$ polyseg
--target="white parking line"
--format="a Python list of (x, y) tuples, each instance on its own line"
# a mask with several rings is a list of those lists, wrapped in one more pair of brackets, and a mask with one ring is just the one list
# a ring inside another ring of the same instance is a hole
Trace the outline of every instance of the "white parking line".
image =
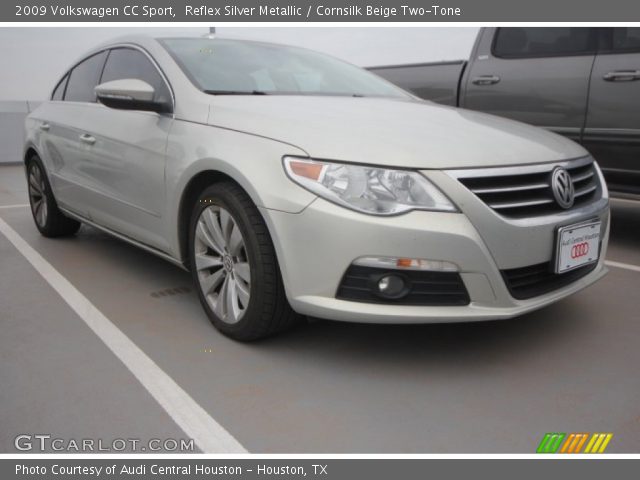
[(62, 298), (124, 364), (175, 422), (204, 453), (247, 453), (246, 449), (223, 427), (217, 422), (186, 392), (134, 343), (103, 314), (78, 290), (5, 222), (0, 218), (0, 230), (14, 246), (19, 251)]
[(624, 269), (637, 272), (640, 272), (640, 266), (624, 263), (613, 261), (605, 261), (605, 264), (612, 267)]
[(31, 205), (27, 204), (17, 204), (13, 205), (0, 205), (0, 209), (4, 209), (21, 208), (28, 207)]

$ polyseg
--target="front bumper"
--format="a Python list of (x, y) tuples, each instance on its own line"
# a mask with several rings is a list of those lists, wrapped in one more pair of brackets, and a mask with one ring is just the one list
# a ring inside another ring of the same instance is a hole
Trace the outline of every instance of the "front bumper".
[[(588, 217), (602, 220), (603, 232), (599, 262), (591, 272), (571, 284), (547, 294), (526, 300), (516, 300), (510, 294), (501, 275), (500, 269), (531, 265), (553, 258), (553, 233), (558, 225), (549, 222), (521, 228), (535, 238), (549, 238), (546, 246), (535, 245), (530, 256), (524, 247), (515, 266), (512, 258), (502, 261), (499, 251), (490, 251), (478, 230), (466, 214), (417, 211), (395, 217), (379, 217), (360, 214), (318, 198), (300, 213), (292, 214), (274, 210), (261, 209), (272, 234), (288, 299), (293, 309), (301, 314), (333, 320), (374, 323), (429, 323), (486, 320), (510, 318), (545, 306), (585, 288), (606, 274), (604, 262), (609, 231), (608, 203), (604, 201), (598, 211), (589, 210)], [(413, 306), (358, 302), (336, 299), (336, 293), (344, 273), (355, 259), (364, 256), (380, 256), (418, 258), (449, 261), (457, 265), (471, 301), (467, 306)], [(577, 212), (570, 218), (564, 217), (563, 223), (584, 221), (584, 213)], [(516, 226), (510, 225), (505, 231), (505, 245), (511, 242), (507, 233)]]

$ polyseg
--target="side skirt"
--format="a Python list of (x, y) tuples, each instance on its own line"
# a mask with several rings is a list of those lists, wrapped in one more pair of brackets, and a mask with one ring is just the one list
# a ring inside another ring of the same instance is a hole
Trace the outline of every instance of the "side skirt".
[(155, 248), (139, 242), (127, 236), (121, 234), (87, 219), (64, 208), (60, 207), (58, 208), (66, 215), (82, 223), (85, 223), (114, 237), (155, 255), (181, 268), (186, 271), (189, 269), (183, 264), (183, 262)]

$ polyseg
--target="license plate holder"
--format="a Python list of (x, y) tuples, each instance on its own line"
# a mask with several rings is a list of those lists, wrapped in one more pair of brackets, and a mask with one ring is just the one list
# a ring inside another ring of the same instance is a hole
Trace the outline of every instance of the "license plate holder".
[(555, 252), (555, 273), (560, 274), (598, 261), (601, 231), (601, 221), (591, 221), (593, 222), (576, 224), (561, 227), (557, 230)]

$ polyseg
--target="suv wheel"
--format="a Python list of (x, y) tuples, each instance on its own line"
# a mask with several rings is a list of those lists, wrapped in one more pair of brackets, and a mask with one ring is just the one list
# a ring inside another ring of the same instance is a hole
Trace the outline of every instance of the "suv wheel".
[(248, 341), (264, 337), (292, 326), (298, 317), (288, 305), (272, 241), (261, 214), (246, 193), (234, 183), (222, 182), (207, 188), (200, 196), (194, 208), (190, 224), (190, 268), (194, 281), (198, 287), (199, 298), (208, 316), (215, 327), (226, 335), (237, 340)]

